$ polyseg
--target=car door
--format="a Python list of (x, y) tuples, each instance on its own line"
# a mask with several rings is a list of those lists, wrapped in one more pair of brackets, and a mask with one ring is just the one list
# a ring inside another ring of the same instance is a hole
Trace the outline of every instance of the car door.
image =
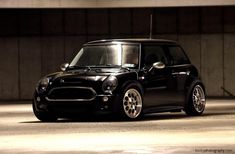
[[(159, 45), (156, 45), (148, 44), (146, 45), (142, 45), (142, 62), (144, 70), (145, 70), (144, 77), (145, 94), (144, 96), (145, 106), (148, 107), (165, 106), (170, 105), (172, 100), (170, 99), (172, 94), (169, 90), (170, 86), (174, 85), (174, 81), (171, 76), (171, 68), (168, 67), (169, 62), (169, 58), (167, 57), (166, 52), (163, 46)], [(166, 67), (161, 69), (158, 69), (152, 68), (154, 62), (160, 62), (164, 63)]]
[(171, 73), (172, 78), (174, 81), (173, 87), (172, 85), (171, 88), (171, 92), (172, 90), (171, 96), (173, 100), (171, 105), (178, 106), (184, 105), (183, 104), (185, 100), (185, 90), (186, 81), (190, 73), (191, 64), (188, 58), (181, 47), (177, 45), (170, 45), (172, 46), (167, 46), (165, 47), (168, 52), (166, 53), (170, 54), (168, 56), (170, 60), (168, 68)]

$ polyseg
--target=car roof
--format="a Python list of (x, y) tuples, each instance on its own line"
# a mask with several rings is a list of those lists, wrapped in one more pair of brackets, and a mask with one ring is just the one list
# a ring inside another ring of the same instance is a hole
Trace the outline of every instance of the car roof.
[(91, 41), (85, 44), (85, 45), (100, 44), (106, 43), (117, 42), (133, 43), (157, 43), (172, 44), (177, 44), (177, 42), (172, 40), (162, 39), (154, 39), (138, 38), (131, 38), (127, 39), (107, 39), (99, 40)]

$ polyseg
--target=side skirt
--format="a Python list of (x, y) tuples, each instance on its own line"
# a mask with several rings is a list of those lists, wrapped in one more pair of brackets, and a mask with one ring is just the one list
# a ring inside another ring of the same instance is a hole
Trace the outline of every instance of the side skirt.
[(181, 106), (165, 106), (163, 107), (150, 107), (143, 110), (144, 115), (146, 113), (153, 113), (168, 112), (181, 112), (184, 108)]

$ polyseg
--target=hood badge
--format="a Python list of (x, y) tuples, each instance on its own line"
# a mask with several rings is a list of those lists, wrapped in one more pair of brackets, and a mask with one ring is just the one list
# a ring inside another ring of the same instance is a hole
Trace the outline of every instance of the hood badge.
[[(81, 81), (66, 81), (66, 83), (70, 83), (79, 84), (83, 82)], [(60, 79), (60, 83), (65, 83), (65, 80), (64, 79)]]

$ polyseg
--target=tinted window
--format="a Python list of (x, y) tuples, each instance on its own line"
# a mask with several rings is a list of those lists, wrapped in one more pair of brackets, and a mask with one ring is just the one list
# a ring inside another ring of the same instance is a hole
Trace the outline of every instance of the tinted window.
[(154, 45), (144, 45), (143, 48), (143, 61), (144, 65), (148, 67), (152, 66), (153, 63), (158, 62), (162, 62), (166, 65), (168, 65), (168, 60), (165, 54), (165, 52), (162, 46)]
[(171, 57), (171, 65), (175, 65), (188, 64), (189, 62), (188, 58), (187, 57), (183, 51), (179, 46), (169, 46), (168, 49), (169, 49), (169, 53)]
[(124, 67), (136, 67), (138, 65), (139, 53), (139, 46), (137, 45), (122, 45), (122, 52), (123, 50), (122, 59), (122, 63)]

